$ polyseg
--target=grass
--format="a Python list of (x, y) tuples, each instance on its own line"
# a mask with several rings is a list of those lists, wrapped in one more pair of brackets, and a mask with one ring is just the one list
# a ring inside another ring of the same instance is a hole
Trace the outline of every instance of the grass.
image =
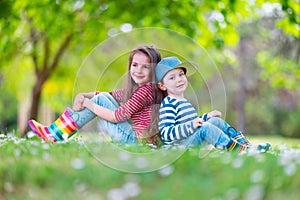
[(256, 143), (267, 141), (272, 144), (273, 150), (266, 153), (255, 153), (241, 154), (230, 152), (197, 148), (186, 150), (179, 149), (169, 150), (158, 149), (154, 150), (144, 146), (129, 146), (123, 147), (111, 146), (109, 142), (103, 143), (94, 140), (90, 145), (80, 140), (75, 140), (65, 143), (48, 144), (35, 139), (19, 139), (14, 137), (8, 138), (2, 135), (0, 139), (0, 152), (1, 156), (0, 165), (0, 199), (18, 200), (53, 199), (160, 199), (265, 199), (282, 199), (293, 200), (299, 198), (298, 191), (300, 184), (300, 176), (299, 167), (300, 159), (299, 140), (276, 137), (251, 137), (250, 141)]

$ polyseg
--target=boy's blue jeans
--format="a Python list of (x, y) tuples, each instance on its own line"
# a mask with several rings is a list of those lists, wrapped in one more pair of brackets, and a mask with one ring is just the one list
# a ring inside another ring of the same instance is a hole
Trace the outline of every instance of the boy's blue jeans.
[[(100, 125), (110, 136), (112, 140), (112, 141), (117, 142), (123, 144), (131, 144), (136, 142), (136, 137), (135, 132), (132, 127), (131, 124), (126, 121), (117, 123), (112, 123), (100, 118)], [(92, 98), (91, 100), (95, 103), (99, 105), (114, 111), (115, 110), (119, 107), (119, 105), (116, 101), (109, 93), (106, 92), (102, 92)], [(80, 127), (84, 126), (87, 123), (96, 117), (96, 116), (93, 112), (86, 108), (82, 110), (77, 112), (73, 111), (72, 115), (71, 115), (73, 119), (77, 124)]]
[(202, 124), (202, 126), (197, 129), (194, 134), (191, 135), (185, 139), (183, 144), (186, 146), (199, 146), (205, 141), (210, 144), (214, 145), (216, 148), (220, 148), (222, 149), (227, 146), (227, 145), (231, 139), (229, 137), (226, 133), (227, 130), (230, 125), (222, 119), (218, 117), (213, 117), (208, 120)]

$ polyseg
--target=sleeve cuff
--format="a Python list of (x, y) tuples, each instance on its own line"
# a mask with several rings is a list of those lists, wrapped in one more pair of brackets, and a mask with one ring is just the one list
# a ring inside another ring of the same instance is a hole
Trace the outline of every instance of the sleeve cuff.
[(200, 118), (201, 118), (205, 121), (209, 120), (208, 119), (208, 116), (207, 118), (208, 114), (206, 113), (200, 116)]

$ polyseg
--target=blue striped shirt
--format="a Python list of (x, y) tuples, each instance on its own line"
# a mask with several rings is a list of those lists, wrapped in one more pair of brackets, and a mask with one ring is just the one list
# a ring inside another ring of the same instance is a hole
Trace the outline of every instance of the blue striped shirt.
[(166, 144), (170, 144), (176, 141), (181, 140), (189, 136), (195, 132), (192, 121), (197, 117), (197, 113), (195, 109), (188, 100), (184, 99), (179, 99), (172, 97), (167, 96), (162, 101), (159, 113), (159, 129), (162, 137), (162, 141)]

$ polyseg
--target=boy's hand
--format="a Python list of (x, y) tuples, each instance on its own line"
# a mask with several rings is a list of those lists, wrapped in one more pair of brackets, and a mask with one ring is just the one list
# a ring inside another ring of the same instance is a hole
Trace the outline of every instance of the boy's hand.
[(204, 122), (204, 120), (198, 117), (197, 118), (193, 120), (193, 124), (194, 128), (195, 129), (199, 128)]
[(222, 113), (221, 112), (217, 110), (214, 110), (210, 112), (207, 114), (208, 119), (214, 117), (220, 117), (221, 118), (222, 117)]

